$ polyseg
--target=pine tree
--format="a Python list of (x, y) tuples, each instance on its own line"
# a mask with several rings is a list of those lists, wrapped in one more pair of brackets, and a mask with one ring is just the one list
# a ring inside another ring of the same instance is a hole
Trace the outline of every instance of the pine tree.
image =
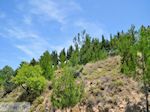
[(136, 41), (136, 37), (137, 31), (135, 31), (135, 26), (133, 25), (131, 25), (130, 30), (129, 28), (128, 32), (131, 37), (131, 41), (132, 39), (133, 45)]
[(62, 50), (59, 55), (60, 62), (62, 67), (64, 66), (67, 58), (66, 59), (66, 55), (65, 48), (63, 49)]
[(85, 64), (90, 61), (92, 56), (91, 51), (91, 37), (88, 35), (86, 35), (85, 39), (82, 46), (80, 50), (80, 54), (81, 58), (80, 56), (80, 62), (81, 64)]
[(72, 44), (67, 51), (67, 59), (69, 60), (70, 59), (72, 54), (74, 51)]
[(102, 35), (102, 43), (101, 41), (102, 45), (101, 48), (104, 49), (105, 49), (105, 45), (106, 43), (104, 35)]
[(52, 60), (52, 64), (53, 64), (56, 69), (59, 61), (58, 56), (58, 55), (56, 51), (52, 51), (51, 56)]
[(92, 56), (92, 60), (97, 61), (99, 58), (99, 52), (101, 49), (101, 47), (98, 39), (94, 38), (92, 39), (91, 48), (92, 46), (91, 50), (92, 48), (91, 52)]
[(70, 68), (64, 68), (63, 75), (60, 76), (62, 77), (58, 77), (54, 78), (53, 83), (53, 89), (51, 97), (51, 101), (54, 107), (56, 108), (60, 108), (62, 109), (66, 107), (71, 107), (75, 106), (78, 102), (80, 102), (81, 99), (83, 95), (84, 89), (82, 83), (78, 81), (78, 83), (76, 83), (75, 79), (72, 73), (75, 73), (73, 72), (75, 71)]
[(141, 54), (141, 61), (142, 63), (140, 67), (142, 69), (143, 75), (143, 81), (145, 93), (146, 101), (146, 108), (147, 112), (149, 112), (149, 107), (148, 96), (149, 98), (148, 88), (150, 85), (150, 29), (149, 27), (145, 28), (143, 25), (140, 30), (140, 36), (139, 45), (139, 49), (138, 49)]
[(38, 63), (34, 58), (30, 61), (30, 65), (34, 66), (38, 64)]
[(110, 46), (112, 50), (113, 48), (113, 42), (112, 44), (113, 38), (111, 33), (110, 35)]
[(130, 75), (135, 73), (136, 65), (136, 53), (137, 55), (135, 48), (135, 46), (132, 42), (131, 36), (127, 34), (124, 34), (120, 35), (120, 37), (117, 42), (117, 49), (119, 50), (119, 54), (120, 54), (122, 58), (121, 59), (121, 72), (126, 74)]
[(119, 31), (117, 34), (117, 38), (119, 39), (121, 35)]
[(76, 45), (76, 48), (72, 53), (70, 60), (69, 60), (72, 66), (75, 66), (79, 64), (80, 62), (79, 49)]
[(47, 51), (46, 50), (40, 58), (39, 61), (41, 67), (43, 71), (43, 76), (47, 79), (51, 79), (53, 74), (52, 61), (50, 53)]

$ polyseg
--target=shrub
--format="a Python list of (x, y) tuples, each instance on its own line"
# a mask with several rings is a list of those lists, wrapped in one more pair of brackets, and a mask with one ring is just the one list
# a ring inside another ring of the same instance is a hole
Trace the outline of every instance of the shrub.
[(73, 70), (69, 68), (64, 68), (64, 73), (61, 77), (57, 78), (56, 77), (53, 81), (53, 90), (51, 98), (52, 103), (54, 107), (59, 108), (63, 108), (73, 106), (78, 103), (81, 99), (83, 94), (83, 85), (80, 83), (77, 84), (73, 76)]
[(38, 76), (40, 77), (32, 77), (27, 80), (27, 85), (30, 89), (32, 92), (41, 92), (43, 89), (46, 83), (46, 81), (44, 77), (42, 76)]
[(14, 83), (18, 85), (21, 85), (28, 93), (32, 93), (39, 94), (44, 88), (46, 84), (46, 80), (45, 79), (42, 75), (42, 71), (40, 66), (39, 65), (31, 66), (27, 64), (24, 64), (18, 71), (16, 76), (17, 77), (13, 78)]

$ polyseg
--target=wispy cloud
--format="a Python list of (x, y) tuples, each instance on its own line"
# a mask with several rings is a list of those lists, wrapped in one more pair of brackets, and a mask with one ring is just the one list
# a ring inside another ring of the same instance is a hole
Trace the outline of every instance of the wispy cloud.
[(26, 45), (16, 45), (16, 47), (28, 55), (32, 57), (36, 56), (35, 55), (33, 52), (33, 50), (32, 52), (29, 48), (28, 49)]
[(10, 28), (6, 27), (8, 28), (5, 28), (5, 32), (6, 31), (8, 36), (11, 37), (18, 39), (31, 39), (29, 40), (33, 39), (37, 39), (38, 37), (38, 35), (37, 35), (31, 31), (28, 31), (24, 29), (24, 30), (20, 27), (14, 26), (10, 26)]
[(85, 30), (93, 36), (97, 37), (101, 37), (101, 35), (105, 35), (108, 36), (108, 33), (104, 30), (103, 25), (102, 25), (99, 23), (95, 22), (91, 22), (84, 20), (79, 20), (75, 22), (74, 25), (80, 28)]
[(61, 23), (65, 22), (64, 21), (65, 15), (63, 11), (59, 9), (58, 5), (54, 2), (50, 0), (41, 0), (43, 1), (37, 0), (30, 0), (29, 3), (31, 6), (32, 7), (30, 11), (32, 14), (39, 15), (43, 17), (44, 18), (50, 19), (51, 20), (55, 20)]
[(22, 51), (27, 55), (30, 57), (36, 57), (40, 55), (44, 50), (49, 48), (49, 44), (47, 42), (44, 38), (41, 38), (41, 36), (35, 32), (26, 30), (24, 30), (20, 27), (12, 26), (10, 28), (6, 28), (5, 31), (4, 35), (3, 33), (3, 38), (4, 36), (7, 37), (13, 41), (14, 46)]
[[(72, 13), (74, 12), (72, 11), (77, 11), (81, 10), (81, 8), (77, 3), (72, 0), (68, 1), (46, 0), (27, 0), (28, 10), (28, 12), (25, 12), (24, 16), (25, 14), (24, 21), (27, 23), (32, 21), (29, 20), (35, 16), (39, 17), (35, 19), (38, 19), (44, 21), (55, 21), (60, 23), (61, 24), (65, 24), (68, 16)], [(18, 5), (19, 9), (23, 11), (24, 11), (25, 8), (26, 10), (26, 6), (24, 5)]]
[(49, 51), (55, 50), (59, 52), (65, 47), (66, 48), (72, 43), (69, 40), (64, 42), (64, 43), (59, 45), (55, 45), (51, 43), (50, 43), (45, 39), (47, 38), (42, 36), (36, 32), (29, 30), (31, 31), (25, 30), (24, 31), (21, 27), (11, 26), (11, 28), (5, 28), (5, 33), (1, 34), (2, 35), (9, 39), (11, 39), (13, 42), (14, 46), (23, 52), (30, 58), (37, 58), (46, 50), (51, 50)]

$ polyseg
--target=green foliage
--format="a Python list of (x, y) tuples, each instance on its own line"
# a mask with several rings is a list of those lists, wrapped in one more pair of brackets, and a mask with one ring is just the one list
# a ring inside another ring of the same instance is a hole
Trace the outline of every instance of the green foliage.
[(43, 71), (43, 74), (42, 74), (46, 79), (50, 80), (52, 78), (54, 70), (53, 71), (52, 64), (52, 60), (50, 55), (48, 51), (45, 51), (41, 57), (40, 58), (39, 62), (41, 67)]
[(58, 64), (59, 59), (58, 61), (58, 55), (56, 51), (52, 51), (51, 56), (52, 60), (52, 64), (53, 64), (56, 69)]
[(32, 77), (27, 80), (27, 85), (32, 92), (37, 92), (35, 93), (40, 92), (41, 92), (45, 86), (46, 85), (46, 81), (44, 77), (43, 76), (40, 76), (36, 77)]
[(141, 54), (142, 60), (142, 64), (141, 68), (143, 69), (143, 79), (146, 84), (150, 84), (150, 27), (145, 28), (143, 25), (140, 30), (140, 34), (139, 45), (138, 47)]
[(76, 82), (73, 76), (73, 70), (70, 68), (64, 68), (64, 72), (60, 78), (56, 77), (53, 81), (53, 90), (51, 98), (52, 103), (54, 107), (59, 108), (63, 108), (73, 106), (78, 103), (81, 99), (83, 95), (83, 85), (80, 85), (82, 84)]
[(72, 44), (67, 51), (67, 59), (69, 60), (71, 58), (72, 54), (74, 51)]
[(91, 37), (88, 35), (86, 35), (85, 39), (82, 46), (80, 50), (80, 54), (81, 58), (80, 56), (81, 60), (80, 58), (80, 63), (85, 64), (90, 61), (92, 56), (91, 53)]
[(134, 74), (136, 69), (136, 58), (137, 52), (136, 47), (132, 42), (132, 37), (130, 35), (126, 34), (122, 34), (121, 36), (120, 34), (120, 37), (117, 42), (117, 47), (119, 51), (119, 53), (121, 56), (122, 57), (121, 62), (121, 72), (126, 73), (124, 74), (130, 75)]
[(141, 64), (138, 64), (142, 71), (142, 79), (144, 87), (145, 98), (146, 100), (145, 99), (146, 103), (146, 112), (149, 112), (149, 99), (148, 101), (149, 97), (148, 99), (149, 95), (149, 91), (148, 89), (150, 86), (150, 29), (149, 25), (146, 29), (143, 25), (140, 30), (140, 34), (138, 44), (138, 50), (141, 54)]
[(38, 64), (38, 63), (34, 58), (30, 61), (30, 65), (34, 66)]
[(99, 52), (101, 51), (101, 47), (98, 39), (94, 38), (93, 40), (92, 38), (91, 49), (92, 53), (91, 51), (92, 55), (92, 59), (96, 61), (97, 59), (98, 61), (100, 57), (100, 53)]
[(24, 64), (30, 64), (28, 62), (24, 61), (22, 61), (17, 69), (17, 70), (21, 68)]
[(105, 40), (104, 35), (102, 35), (102, 46), (100, 47), (105, 48), (106, 41)]
[(106, 58), (108, 53), (107, 52), (105, 48), (107, 48), (107, 45), (105, 39), (101, 42), (103, 43), (99, 42), (99, 40), (95, 38), (94, 37), (91, 41), (91, 37), (88, 35), (86, 35), (80, 50), (80, 64), (85, 64), (91, 61), (95, 61), (100, 60)]
[(78, 52), (77, 50), (73, 52), (71, 56), (70, 60), (69, 60), (72, 66), (75, 66), (79, 64), (79, 50)]
[[(42, 70), (40, 66), (39, 65), (31, 66), (27, 64), (24, 64), (18, 71), (16, 77), (13, 78), (13, 82), (18, 85), (21, 85), (22, 87), (26, 88), (27, 92), (38, 94), (43, 90), (46, 84), (46, 80), (45, 79), (42, 75)], [(25, 87), (24, 86), (25, 84)]]
[(14, 83), (11, 82), (11, 80), (14, 76), (15, 75), (15, 71), (9, 66), (5, 66), (1, 71), (0, 69), (0, 85), (3, 86), (4, 90), (7, 92), (8, 92), (14, 89), (15, 86)]
[(61, 49), (63, 50), (61, 51), (59, 57), (61, 64), (62, 68), (64, 66), (66, 59), (66, 54), (65, 49)]
[(131, 40), (133, 44), (137, 41), (136, 37), (137, 31), (135, 31), (135, 26), (133, 25), (132, 24), (129, 30), (128, 29), (128, 33), (131, 37)]
[[(150, 85), (150, 27), (144, 28), (146, 27), (142, 26), (139, 32), (138, 39), (136, 39), (136, 31), (134, 29), (136, 28), (133, 26), (131, 26), (130, 31), (129, 29), (128, 33), (120, 35), (120, 38), (118, 40), (118, 46), (117, 46), (120, 52), (120, 54), (122, 58), (122, 62), (121, 66), (122, 66), (121, 70), (122, 72), (127, 74), (134, 75), (135, 77), (135, 73), (137, 66), (138, 68), (138, 69), (142, 70), (142, 79), (141, 79), (143, 82), (145, 95), (146, 103), (146, 108), (147, 112), (149, 112), (149, 107), (148, 96), (149, 96), (148, 92), (148, 88)], [(138, 58), (137, 55), (139, 54), (140, 54)]]
[(99, 41), (98, 39), (94, 38), (93, 39), (91, 45), (91, 53), (92, 55), (91, 60), (93, 61), (97, 61), (103, 59), (107, 57), (107, 51), (103, 48), (102, 50), (101, 45), (102, 45)]
[(101, 50), (100, 49), (99, 53), (98, 57), (99, 56), (95, 61), (105, 59), (108, 55), (107, 51), (105, 50)]

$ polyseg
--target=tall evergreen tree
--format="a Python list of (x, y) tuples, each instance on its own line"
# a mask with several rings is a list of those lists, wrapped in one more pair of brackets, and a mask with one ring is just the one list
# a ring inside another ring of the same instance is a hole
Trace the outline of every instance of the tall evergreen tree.
[(104, 35), (102, 35), (102, 47), (101, 45), (102, 49), (105, 49), (105, 45), (106, 43)]
[(113, 37), (111, 33), (110, 36), (110, 45), (111, 49), (113, 49), (113, 45), (112, 40), (113, 42)]
[(131, 25), (130, 30), (129, 28), (128, 33), (131, 37), (133, 43), (137, 42), (136, 41), (136, 37), (137, 31), (135, 31), (135, 26), (133, 25)]
[(119, 36), (121, 37), (117, 40), (117, 48), (119, 51), (119, 53), (121, 56), (122, 57), (121, 62), (122, 66), (121, 64), (121, 72), (125, 73), (126, 74), (130, 75), (135, 73), (136, 65), (136, 59), (135, 61), (136, 57), (136, 53), (137, 55), (135, 48), (135, 46), (132, 42), (131, 36), (126, 33), (127, 34), (123, 34)]
[(80, 59), (81, 57), (80, 62), (81, 64), (85, 64), (90, 61), (92, 56), (91, 51), (91, 37), (88, 35), (86, 35), (86, 37), (80, 50), (80, 57), (81, 55)]
[(139, 47), (138, 51), (139, 50), (141, 54), (141, 59), (142, 57), (141, 61), (142, 63), (140, 67), (142, 69), (143, 75), (142, 79), (143, 79), (144, 88), (146, 100), (146, 108), (147, 112), (149, 112), (149, 105), (148, 98), (149, 96), (148, 89), (150, 85), (150, 29), (149, 27), (145, 28), (143, 25), (140, 30), (140, 38), (139, 43)]
[(119, 39), (121, 34), (119, 33), (121, 32), (117, 32), (117, 38)]
[(95, 61), (99, 59), (99, 52), (101, 49), (101, 47), (98, 39), (94, 38), (92, 40), (92, 44), (91, 42), (92, 46), (91, 44), (92, 50), (91, 49), (92, 56), (92, 60), (96, 60)]
[(63, 51), (60, 52), (59, 58), (61, 63), (62, 68), (64, 66), (66, 59), (66, 55), (65, 48), (61, 50)]
[(72, 54), (74, 50), (72, 44), (67, 51), (67, 59), (69, 60), (70, 59)]
[(51, 79), (53, 74), (52, 61), (50, 53), (47, 51), (46, 50), (40, 58), (39, 61), (41, 67), (43, 71), (43, 76), (47, 79)]
[(38, 63), (34, 58), (30, 61), (30, 65), (34, 66), (38, 64)]
[(78, 65), (80, 62), (80, 54), (78, 44), (77, 46), (76, 44), (75, 49), (72, 53), (69, 61), (70, 61), (71, 65), (74, 66)]
[(52, 51), (51, 56), (52, 59), (52, 63), (56, 69), (57, 66), (59, 61), (57, 52), (56, 51)]

